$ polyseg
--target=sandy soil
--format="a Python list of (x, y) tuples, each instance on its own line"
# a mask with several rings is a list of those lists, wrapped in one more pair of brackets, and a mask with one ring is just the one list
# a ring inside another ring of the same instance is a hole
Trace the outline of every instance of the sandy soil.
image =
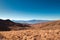
[(56, 29), (58, 30), (26, 30), (14, 31), (4, 31), (2, 32), (1, 30), (0, 35), (0, 40), (60, 40), (60, 30)]

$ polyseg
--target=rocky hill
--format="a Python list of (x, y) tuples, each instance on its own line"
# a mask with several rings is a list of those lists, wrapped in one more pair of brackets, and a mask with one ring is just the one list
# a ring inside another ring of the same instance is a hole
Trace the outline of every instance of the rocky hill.
[(15, 30), (26, 29), (28, 27), (30, 26), (28, 24), (24, 24), (18, 23), (13, 22), (10, 20), (9, 19), (5, 20), (0, 19), (0, 31), (6, 31)]

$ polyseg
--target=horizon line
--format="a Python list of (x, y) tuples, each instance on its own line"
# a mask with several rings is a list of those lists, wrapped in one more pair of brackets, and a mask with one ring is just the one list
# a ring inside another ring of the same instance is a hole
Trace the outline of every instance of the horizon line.
[[(60, 19), (9, 19), (10, 20), (26, 20), (24, 21), (29, 20), (60, 20)], [(4, 20), (8, 20), (8, 17), (7, 19), (1, 19)]]

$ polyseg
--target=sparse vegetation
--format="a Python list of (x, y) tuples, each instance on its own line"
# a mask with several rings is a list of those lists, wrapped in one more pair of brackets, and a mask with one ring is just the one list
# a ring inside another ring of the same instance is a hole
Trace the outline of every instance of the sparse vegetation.
[[(20, 31), (9, 31), (7, 32), (5, 31), (5, 32), (0, 32), (0, 35), (2, 35), (2, 36), (0, 36), (0, 39), (5, 39), (5, 40), (59, 40), (60, 39), (60, 34), (56, 32), (59, 32), (60, 30), (20, 30)], [(57, 34), (56, 34), (57, 33)], [(31, 34), (31, 35), (30, 35)], [(58, 34), (58, 35), (57, 34)]]
[[(40, 23), (40, 24), (33, 24), (32, 25), (30, 24), (30, 25), (27, 25), (27, 24), (19, 24), (19, 23), (15, 23), (9, 20), (5, 20), (5, 21), (4, 20), (0, 20), (0, 25), (1, 27), (0, 27), (0, 40), (60, 40), (60, 26), (59, 25), (60, 23), (59, 23), (60, 21), (58, 21), (56, 22), (55, 20), (54, 22)], [(8, 29), (8, 28), (10, 28)], [(43, 29), (45, 29), (43, 30)], [(3, 21), (4, 21), (4, 22)], [(14, 25), (13, 25), (14, 24)], [(6, 25), (6, 26), (5, 25)], [(6, 29), (7, 28), (7, 29)]]

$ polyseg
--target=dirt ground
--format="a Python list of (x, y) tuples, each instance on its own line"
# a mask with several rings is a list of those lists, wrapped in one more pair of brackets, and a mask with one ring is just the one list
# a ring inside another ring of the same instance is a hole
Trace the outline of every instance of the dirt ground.
[(22, 30), (18, 31), (4, 31), (2, 32), (1, 30), (0, 35), (0, 40), (60, 40), (60, 30)]

